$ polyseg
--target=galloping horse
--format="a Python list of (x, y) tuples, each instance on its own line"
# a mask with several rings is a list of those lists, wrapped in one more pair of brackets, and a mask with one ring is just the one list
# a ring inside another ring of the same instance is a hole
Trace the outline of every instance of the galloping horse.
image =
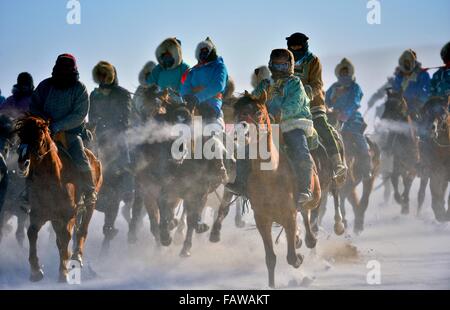
[(4, 230), (8, 222), (13, 216), (17, 216), (17, 227), (15, 235), (19, 245), (23, 245), (28, 218), (27, 210), (22, 204), (21, 196), (23, 192), (24, 183), (22, 178), (19, 177), (16, 169), (12, 168), (16, 154), (14, 153), (11, 154), (10, 150), (14, 145), (15, 138), (13, 121), (8, 117), (3, 114), (0, 118), (0, 242), (2, 238)]
[[(340, 206), (344, 219), (344, 225), (347, 227), (345, 204), (346, 200), (348, 200), (352, 206), (354, 214), (354, 222), (353, 231), (357, 234), (361, 233), (364, 228), (364, 221), (365, 213), (368, 207), (370, 196), (372, 192), (374, 183), (379, 171), (381, 153), (378, 145), (367, 136), (365, 138), (369, 146), (370, 159), (371, 163), (371, 178), (364, 180), (362, 179), (363, 172), (360, 162), (359, 153), (350, 135), (346, 133), (341, 133), (345, 147), (345, 160), (348, 168), (347, 175), (344, 185), (340, 189)], [(342, 124), (338, 121), (335, 113), (332, 112), (328, 114), (330, 121), (335, 128), (341, 128)], [(357, 193), (356, 188), (362, 181), (363, 189), (361, 198), (359, 198)]]
[[(425, 142), (427, 147), (421, 149), (428, 153), (425, 157), (429, 161), (430, 171), (430, 185), (432, 200), (432, 207), (436, 220), (440, 222), (450, 221), (450, 207), (445, 210), (445, 195), (450, 179), (450, 114), (448, 111), (448, 103), (439, 98), (431, 98), (425, 105), (424, 110), (428, 120), (432, 125), (427, 131), (428, 136)], [(447, 202), (450, 206), (450, 195)]]
[[(262, 237), (266, 255), (266, 265), (268, 270), (269, 282), (269, 287), (275, 287), (275, 274), (276, 256), (274, 252), (272, 237), (272, 224), (276, 222), (282, 226), (286, 232), (288, 252), (287, 262), (295, 268), (299, 268), (304, 258), (296, 252), (299, 242), (297, 234), (297, 213), (295, 197), (294, 175), (286, 155), (278, 151), (272, 138), (272, 127), (266, 105), (267, 96), (265, 92), (258, 98), (247, 93), (235, 103), (235, 109), (238, 121), (262, 126), (267, 130), (267, 134), (257, 133), (256, 140), (249, 139), (250, 145), (267, 145), (270, 156), (269, 162), (260, 157), (251, 160), (251, 172), (248, 178), (247, 193), (252, 207), (257, 228)], [(315, 246), (315, 237), (310, 225), (310, 211), (319, 207), (321, 192), (318, 175), (314, 171), (313, 180), (313, 200), (306, 205), (301, 212), (303, 216), (306, 231), (305, 242), (308, 246)], [(261, 170), (261, 164), (270, 164), (273, 170)]]
[[(76, 242), (74, 242), (74, 252), (71, 258), (82, 263), (82, 257), (90, 220), (95, 207), (89, 208), (77, 204), (77, 200), (80, 183), (77, 172), (69, 157), (52, 139), (48, 128), (49, 123), (41, 118), (33, 116), (25, 116), (17, 121), (16, 129), (20, 142), (18, 165), (20, 170), (29, 183), (29, 197), (31, 209), (30, 214), (30, 226), (27, 233), (30, 245), (29, 252), (29, 261), (31, 268), (30, 281), (39, 281), (43, 279), (44, 274), (39, 263), (37, 252), (37, 244), (38, 232), (47, 221), (51, 221), (54, 230), (56, 234), (56, 240), (60, 258), (59, 275), (59, 281), (63, 282), (67, 281), (67, 263), (70, 256), (68, 246), (76, 220), (81, 222), (76, 224)], [(101, 164), (89, 150), (84, 149), (89, 159), (97, 192), (100, 190), (102, 179)], [(64, 141), (64, 137), (59, 138)]]
[[(401, 204), (401, 214), (409, 214), (409, 194), (412, 183), (417, 173), (416, 166), (419, 161), (419, 154), (418, 143), (414, 126), (411, 117), (408, 112), (408, 107), (403, 95), (392, 91), (388, 91), (388, 98), (385, 104), (385, 110), (381, 118), (389, 128), (389, 133), (387, 145), (387, 151), (391, 152), (393, 156), (393, 169), (391, 177), (391, 181), (394, 189), (394, 197), (397, 203)], [(399, 191), (399, 178), (402, 177), (404, 191), (401, 195)]]

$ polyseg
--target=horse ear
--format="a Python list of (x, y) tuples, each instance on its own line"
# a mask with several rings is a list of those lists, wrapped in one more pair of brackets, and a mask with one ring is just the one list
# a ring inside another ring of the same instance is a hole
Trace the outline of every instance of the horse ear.
[(247, 97), (251, 95), (250, 94), (247, 90), (245, 90), (244, 95), (245, 96)]
[(265, 103), (267, 100), (267, 94), (266, 90), (263, 90), (259, 98), (259, 100), (261, 103)]
[(168, 102), (169, 100), (169, 91), (166, 87), (166, 89), (164, 89), (162, 94), (160, 98), (165, 102)]

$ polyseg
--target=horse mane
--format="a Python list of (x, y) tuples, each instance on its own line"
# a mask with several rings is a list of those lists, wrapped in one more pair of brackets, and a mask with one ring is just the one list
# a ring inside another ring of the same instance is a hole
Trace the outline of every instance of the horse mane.
[(37, 116), (34, 116), (30, 114), (26, 114), (24, 117), (20, 118), (16, 121), (14, 132), (18, 135), (21, 141), (32, 141), (35, 139), (36, 131), (38, 130), (42, 130), (46, 137), (50, 138), (49, 129), (49, 123), (44, 119)]

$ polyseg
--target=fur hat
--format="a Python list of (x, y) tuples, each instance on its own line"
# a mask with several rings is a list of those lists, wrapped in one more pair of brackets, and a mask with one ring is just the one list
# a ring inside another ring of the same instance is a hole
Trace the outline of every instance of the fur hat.
[(408, 60), (410, 61), (412, 66), (410, 71), (414, 70), (417, 65), (417, 57), (416, 52), (411, 49), (406, 49), (402, 54), (399, 59), (399, 69), (403, 72), (408, 72), (404, 66), (405, 62)]
[(199, 62), (200, 60), (200, 53), (202, 49), (207, 48), (210, 53), (213, 51), (216, 51), (216, 47), (212, 41), (208, 36), (204, 41), (202, 41), (197, 45), (196, 50), (196, 54), (195, 52), (196, 58)]
[(268, 67), (266, 66), (261, 66), (257, 68), (256, 68), (253, 73), (251, 79), (251, 84), (253, 88), (255, 88), (259, 85), (262, 80), (269, 79), (271, 78), (271, 73)]
[(305, 34), (297, 32), (288, 37), (286, 37), (288, 47), (298, 45), (306, 46), (307, 42), (309, 39)]
[(450, 62), (450, 42), (446, 43), (442, 49), (440, 54), (443, 61), (446, 64)]
[(144, 86), (147, 84), (146, 80), (149, 75), (153, 70), (156, 66), (156, 63), (153, 61), (148, 61), (141, 70), (138, 77), (140, 85), (143, 86)]
[(169, 69), (172, 69), (178, 67), (182, 62), (182, 51), (180, 42), (177, 38), (173, 37), (174, 38), (168, 38), (163, 41), (157, 48), (155, 54), (157, 60), (160, 65), (162, 65), (162, 55), (167, 52), (169, 52), (175, 60), (174, 63)]
[(340, 63), (336, 66), (335, 70), (335, 74), (338, 79), (340, 76), (340, 71), (343, 69), (347, 68), (349, 73), (349, 77), (350, 75), (354, 81), (355, 77), (355, 70), (354, 66), (351, 62), (351, 61), (346, 58), (343, 58)]
[(94, 82), (100, 85), (100, 84), (104, 84), (108, 85), (113, 84), (116, 79), (116, 73), (115, 69), (113, 65), (105, 61), (100, 61), (93, 69), (92, 73)]
[[(289, 62), (289, 74), (293, 74), (294, 72), (294, 67), (295, 63), (294, 56), (290, 50), (286, 49), (276, 49), (272, 50), (270, 57), (269, 69), (272, 70), (270, 67), (270, 63), (272, 63), (272, 60), (279, 58), (287, 58)], [(272, 71), (272, 75), (273, 77), (273, 73)]]

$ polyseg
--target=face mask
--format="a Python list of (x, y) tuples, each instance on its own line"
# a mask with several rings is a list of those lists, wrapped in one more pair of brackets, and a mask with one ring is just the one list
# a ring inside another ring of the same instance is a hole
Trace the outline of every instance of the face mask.
[(202, 62), (206, 62), (210, 53), (211, 52), (207, 49), (202, 49), (200, 52), (199, 56), (199, 60)]
[(163, 68), (170, 68), (174, 65), (175, 61), (175, 60), (171, 55), (167, 54), (165, 55), (163, 55), (161, 60)]
[(269, 66), (271, 70), (282, 72), (288, 72), (289, 70), (289, 63), (282, 63), (280, 64), (270, 63), (270, 66)]
[(351, 76), (340, 76), (338, 79), (339, 83), (344, 85), (348, 85), (352, 83), (353, 80)]

